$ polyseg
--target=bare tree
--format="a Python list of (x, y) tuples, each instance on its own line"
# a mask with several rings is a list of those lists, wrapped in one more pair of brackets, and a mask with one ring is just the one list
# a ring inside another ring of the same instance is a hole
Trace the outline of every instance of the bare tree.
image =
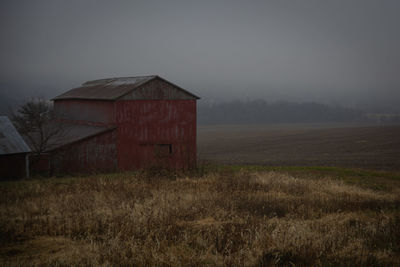
[(55, 147), (62, 140), (64, 129), (61, 123), (55, 119), (53, 109), (51, 102), (41, 99), (32, 99), (20, 107), (17, 111), (17, 113), (12, 114), (12, 120), (17, 129), (27, 140), (30, 144), (31, 148), (38, 157), (45, 152)]

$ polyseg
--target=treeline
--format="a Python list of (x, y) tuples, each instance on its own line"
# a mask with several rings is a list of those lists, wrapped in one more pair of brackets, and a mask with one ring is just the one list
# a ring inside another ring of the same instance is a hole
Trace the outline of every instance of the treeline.
[(358, 110), (343, 107), (314, 103), (278, 102), (269, 103), (263, 100), (247, 101), (241, 101), (237, 100), (235, 101), (218, 103), (200, 102), (198, 108), (198, 120), (199, 124), (249, 124), (272, 123), (310, 123), (333, 122), (362, 122), (368, 120), (363, 112)]

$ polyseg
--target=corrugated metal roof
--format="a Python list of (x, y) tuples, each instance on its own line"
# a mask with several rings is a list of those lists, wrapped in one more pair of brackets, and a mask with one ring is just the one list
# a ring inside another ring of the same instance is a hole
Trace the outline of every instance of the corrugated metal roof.
[(151, 80), (157, 76), (141, 76), (139, 77), (133, 77), (113, 78), (88, 81), (82, 84), (82, 86), (68, 91), (54, 98), (54, 100), (65, 99), (86, 99), (109, 100), (114, 100), (121, 96), (126, 94), (140, 85)]
[(53, 149), (69, 144), (73, 143), (92, 136), (95, 136), (102, 133), (116, 128), (115, 126), (111, 127), (95, 126), (86, 125), (74, 124), (69, 124), (65, 123), (64, 125), (63, 123), (63, 133), (61, 134), (63, 138), (62, 138), (61, 142), (56, 143), (54, 148), (53, 146), (52, 150)]
[(0, 155), (12, 154), (21, 153), (26, 153), (31, 151), (30, 149), (16, 129), (7, 116), (0, 116)]
[[(55, 126), (53, 127), (59, 127), (59, 132), (55, 135), (51, 137), (48, 143), (46, 148), (46, 152), (51, 151), (66, 145), (74, 143), (83, 139), (91, 137), (116, 128), (115, 126), (110, 127), (96, 126), (76, 124), (54, 122)], [(25, 137), (25, 141), (30, 145), (34, 151), (35, 147), (28, 138)], [(39, 136), (34, 136), (31, 134), (30, 136), (34, 139), (39, 138)]]
[[(83, 83), (81, 87), (75, 88), (68, 91), (54, 98), (53, 100), (72, 99), (78, 99), (101, 100), (115, 100), (122, 96), (127, 94), (141, 85), (150, 81), (156, 78), (160, 79), (171, 84), (171, 83), (160, 77), (156, 75), (152, 75), (150, 76), (124, 77), (115, 78), (111, 78), (89, 81)], [(200, 98), (193, 94), (173, 84), (173, 85), (188, 94), (195, 98)]]

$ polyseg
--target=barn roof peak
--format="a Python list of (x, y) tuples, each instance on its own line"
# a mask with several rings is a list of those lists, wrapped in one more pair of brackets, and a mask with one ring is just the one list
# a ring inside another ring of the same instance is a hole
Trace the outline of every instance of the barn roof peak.
[(148, 81), (158, 76), (154, 75), (150, 75), (148, 76), (144, 76), (126, 77), (122, 77), (108, 78), (95, 80), (87, 81), (86, 82), (82, 84), (82, 86), (86, 86), (107, 85), (113, 86), (126, 85), (134, 85)]
[(80, 87), (72, 89), (54, 98), (53, 100), (79, 99), (96, 100), (116, 100), (128, 94), (143, 85), (155, 79), (158, 79), (164, 82), (169, 84), (186, 95), (190, 98), (195, 99), (199, 99), (199, 97), (164, 79), (156, 75), (150, 75), (148, 76), (120, 77), (100, 79), (88, 81), (83, 83)]

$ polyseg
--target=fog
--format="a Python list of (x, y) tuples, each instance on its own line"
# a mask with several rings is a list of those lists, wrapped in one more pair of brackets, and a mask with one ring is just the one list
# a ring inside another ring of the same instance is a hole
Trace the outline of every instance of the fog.
[(400, 112), (400, 32), (398, 28), (400, 24), (400, 2), (396, 0), (372, 0), (234, 1), (72, 1), (4, 1), (0, 2), (0, 28), (2, 39), (0, 43), (0, 95), (2, 102), (11, 103), (36, 96), (51, 98), (88, 80), (113, 77), (157, 74), (202, 97), (202, 101), (212, 101), (251, 100), (312, 102), (349, 107), (374, 112)]

